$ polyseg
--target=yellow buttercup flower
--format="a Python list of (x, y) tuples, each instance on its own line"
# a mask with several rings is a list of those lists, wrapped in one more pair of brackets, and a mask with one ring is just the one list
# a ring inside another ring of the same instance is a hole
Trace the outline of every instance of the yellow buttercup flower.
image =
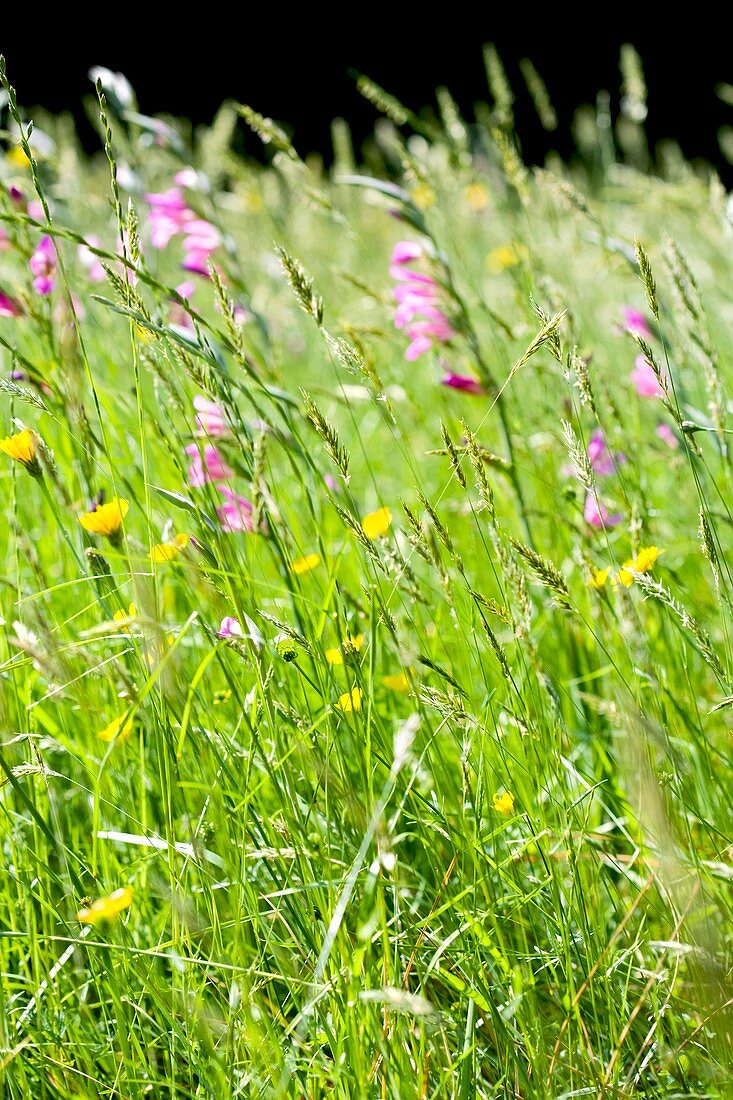
[(40, 476), (41, 471), (37, 456), (38, 436), (32, 429), (24, 429), (14, 435), (6, 437), (0, 441), (0, 450), (12, 459), (21, 463), (32, 476)]
[(109, 742), (116, 740), (125, 741), (129, 739), (133, 725), (133, 721), (132, 717), (125, 719), (124, 713), (110, 722), (105, 728), (98, 732), (97, 737), (102, 740)]
[(129, 502), (122, 498), (114, 497), (110, 502), (100, 505), (93, 510), (79, 516), (79, 521), (82, 527), (90, 533), (100, 535), (108, 538), (113, 542), (118, 541), (121, 533), (122, 522), (129, 509)]
[(172, 560), (188, 545), (189, 539), (189, 535), (181, 533), (176, 535), (170, 542), (158, 544), (151, 549), (150, 556), (151, 560), (156, 563), (166, 562)]
[(602, 569), (591, 568), (591, 575), (588, 583), (590, 587), (599, 590), (604, 588), (608, 579), (610, 572), (610, 567), (606, 567), (608, 568)]
[(411, 689), (411, 685), (404, 671), (397, 674), (386, 675), (382, 677), (382, 684), (389, 690), (400, 693), (408, 693)]
[(633, 573), (647, 573), (652, 569), (659, 557), (664, 551), (655, 546), (640, 548), (636, 557), (624, 562), (615, 579), (617, 583), (621, 583), (626, 588), (630, 587), (634, 579)]
[(490, 199), (489, 193), (485, 186), (477, 181), (467, 186), (464, 193), (469, 206), (476, 211), (480, 211), (484, 209), (489, 205)]
[(133, 891), (131, 887), (125, 887), (114, 891), (111, 895), (97, 899), (91, 903), (90, 907), (82, 908), (77, 914), (77, 920), (83, 923), (95, 925), (103, 921), (108, 921), (113, 919), (132, 904), (133, 896)]
[(132, 603), (129, 606), (128, 611), (120, 610), (114, 612), (113, 617), (114, 621), (126, 624), (128, 620), (134, 618), (137, 614), (136, 604)]
[(363, 696), (362, 689), (355, 687), (349, 692), (345, 693), (340, 696), (336, 705), (343, 713), (359, 712), (361, 708)]
[(373, 540), (385, 535), (392, 522), (392, 512), (386, 507), (381, 507), (380, 509), (363, 517), (362, 522), (362, 528), (367, 538)]
[(421, 210), (425, 210), (434, 205), (436, 198), (435, 191), (428, 185), (423, 183), (417, 185), (411, 192), (410, 196), (414, 205)]
[(492, 274), (497, 274), (520, 263), (528, 254), (525, 246), (517, 243), (508, 243), (496, 247), (487, 254), (486, 263), (489, 270)]
[(341, 647), (327, 649), (324, 654), (328, 663), (335, 665), (342, 665), (344, 662), (344, 656), (353, 656), (363, 647), (364, 641), (363, 635), (359, 634), (354, 636), (347, 636), (343, 641)]
[(13, 167), (24, 168), (28, 167), (31, 164), (22, 147), (18, 145), (10, 149), (6, 154), (6, 159)]
[(311, 553), (293, 562), (291, 566), (291, 571), (297, 575), (302, 575), (316, 568), (320, 563), (320, 556), (316, 553)]
[(507, 790), (493, 795), (493, 807), (499, 813), (508, 816), (514, 813), (515, 801), (513, 794)]

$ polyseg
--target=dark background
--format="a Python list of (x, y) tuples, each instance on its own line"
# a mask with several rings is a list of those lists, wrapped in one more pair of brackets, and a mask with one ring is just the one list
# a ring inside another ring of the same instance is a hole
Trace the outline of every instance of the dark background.
[[(330, 153), (330, 121), (335, 115), (349, 119), (357, 146), (368, 136), (378, 115), (357, 93), (350, 69), (367, 74), (415, 110), (433, 101), (434, 87), (444, 83), (470, 118), (474, 101), (488, 98), (481, 46), (488, 40), (497, 46), (517, 95), (516, 116), (525, 159), (540, 162), (551, 147), (568, 156), (572, 150), (570, 123), (576, 106), (594, 101), (599, 89), (608, 90), (617, 106), (620, 83), (618, 60), (621, 43), (631, 41), (642, 56), (649, 92), (647, 131), (652, 144), (664, 138), (676, 138), (687, 156), (712, 161), (729, 184), (733, 181), (716, 139), (720, 126), (733, 125), (733, 110), (714, 94), (718, 82), (733, 82), (733, 19), (710, 16), (699, 6), (689, 8), (676, 25), (667, 12), (662, 26), (644, 27), (643, 8), (586, 9), (585, 19), (555, 9), (545, 12), (542, 24), (518, 7), (512, 22), (506, 15), (466, 18), (459, 5), (447, 6), (428, 16), (418, 7), (342, 7), (333, 18), (320, 8), (293, 18), (280, 9), (254, 17), (213, 5), (196, 9), (152, 6), (132, 14), (120, 7), (116, 23), (80, 8), (67, 7), (57, 25), (17, 6), (1, 20), (0, 45), (21, 104), (75, 112), (87, 148), (99, 144), (81, 109), (81, 98), (92, 90), (86, 72), (95, 63), (124, 72), (136, 89), (143, 113), (170, 112), (200, 122), (209, 121), (224, 98), (233, 98), (288, 124), (299, 152)], [(518, 68), (519, 59), (529, 56), (546, 82), (559, 118), (559, 129), (549, 137), (541, 130)]]

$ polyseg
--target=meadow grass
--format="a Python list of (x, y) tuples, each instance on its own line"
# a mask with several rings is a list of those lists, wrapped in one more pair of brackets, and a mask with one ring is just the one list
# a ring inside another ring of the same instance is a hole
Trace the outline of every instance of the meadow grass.
[[(1, 562), (0, 609), (0, 802), (5, 870), (0, 891), (0, 1089), (5, 1097), (453, 1097), (720, 1097), (731, 1093), (731, 613), (730, 298), (732, 226), (715, 172), (688, 165), (673, 144), (650, 152), (643, 133), (644, 87), (635, 53), (625, 52), (622, 112), (609, 129), (602, 107), (577, 114), (575, 162), (526, 168), (512, 124), (513, 97), (495, 51), (486, 51), (491, 100), (469, 125), (443, 88), (435, 112), (416, 114), (364, 79), (359, 86), (383, 116), (357, 162), (345, 122), (334, 123), (334, 166), (301, 160), (283, 129), (249, 109), (227, 103), (208, 129), (140, 116), (129, 88), (99, 74), (99, 155), (83, 155), (68, 119), (23, 113), (4, 74), (6, 151), (0, 157)], [(238, 134), (248, 126), (266, 143), (267, 167), (237, 155)], [(537, 70), (522, 66), (544, 125), (557, 121)], [(407, 314), (394, 325), (394, 285), (411, 287)]]

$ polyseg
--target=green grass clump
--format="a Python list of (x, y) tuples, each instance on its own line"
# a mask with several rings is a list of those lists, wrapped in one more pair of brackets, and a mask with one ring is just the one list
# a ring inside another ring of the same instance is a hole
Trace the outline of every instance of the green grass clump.
[[(0, 819), (6, 868), (0, 898), (1, 1094), (10, 1097), (482, 1097), (721, 1097), (730, 1095), (733, 831), (730, 790), (731, 598), (731, 233), (724, 190), (712, 171), (690, 167), (672, 147), (649, 151), (642, 131), (646, 95), (637, 55), (624, 52), (624, 100), (615, 127), (579, 111), (575, 162), (526, 167), (513, 128), (513, 95), (495, 50), (485, 51), (493, 102), (467, 123), (444, 88), (435, 114), (416, 115), (364, 78), (359, 88), (383, 115), (356, 169), (345, 124), (334, 127), (334, 167), (300, 159), (281, 126), (228, 103), (207, 130), (140, 115), (130, 88), (102, 72), (96, 111), (104, 153), (83, 156), (66, 119), (37, 116), (34, 130), (8, 82), (0, 172), (0, 491), (5, 518), (0, 533)], [(237, 127), (248, 125), (266, 142), (267, 168), (236, 155)], [(522, 69), (549, 131), (558, 121), (539, 73)], [(394, 286), (413, 287), (406, 316), (395, 315)]]

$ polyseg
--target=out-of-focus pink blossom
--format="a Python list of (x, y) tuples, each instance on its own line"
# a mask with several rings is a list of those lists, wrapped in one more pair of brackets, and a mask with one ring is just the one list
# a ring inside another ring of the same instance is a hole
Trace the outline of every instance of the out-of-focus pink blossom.
[(596, 529), (609, 528), (617, 525), (624, 519), (621, 514), (609, 514), (607, 507), (596, 497), (595, 493), (589, 491), (586, 496), (584, 510), (584, 519), (590, 526)]
[(189, 484), (193, 487), (201, 487), (208, 481), (213, 482), (222, 479), (227, 479), (233, 476), (233, 471), (223, 459), (213, 444), (206, 444), (201, 447), (195, 443), (187, 445), (184, 451), (193, 459), (188, 471)]
[(480, 382), (471, 376), (461, 375), (448, 371), (441, 380), (441, 384), (464, 392), (479, 396), (485, 396), (486, 391)]
[(396, 243), (393, 249), (391, 260), (392, 265), (400, 265), (410, 263), (420, 258), (423, 253), (422, 247), (419, 243), (410, 241), (401, 241)]
[(174, 177), (174, 182), (180, 187), (191, 189), (196, 189), (199, 185), (199, 179), (198, 172), (193, 167), (189, 166), (178, 171)]
[(645, 397), (662, 397), (666, 394), (648, 360), (641, 354), (636, 357), (634, 370), (630, 374), (638, 395)]
[(193, 402), (196, 413), (195, 421), (200, 434), (213, 437), (219, 437), (229, 434), (229, 428), (222, 407), (201, 395), (196, 395)]
[(243, 638), (243, 633), (241, 625), (237, 619), (228, 615), (222, 619), (217, 635), (220, 639)]
[(390, 272), (397, 284), (394, 288), (394, 295), (397, 302), (394, 318), (395, 327), (404, 330), (410, 341), (404, 357), (412, 362), (431, 349), (433, 342), (446, 343), (455, 337), (456, 332), (445, 313), (445, 293), (437, 281), (430, 276), (411, 269), (407, 266), (422, 255), (422, 250), (408, 242), (401, 242), (395, 247)]
[(665, 423), (660, 423), (656, 428), (655, 433), (669, 448), (674, 450), (679, 449), (680, 444), (678, 438), (669, 426)]
[(105, 278), (105, 273), (100, 258), (92, 252), (90, 246), (94, 248), (102, 248), (102, 241), (96, 235), (90, 235), (87, 239), (87, 243), (78, 246), (77, 255), (80, 263), (86, 270), (87, 276), (90, 282), (94, 283), (103, 281)]
[(38, 200), (30, 200), (27, 205), (27, 212), (30, 217), (37, 221), (45, 221), (45, 212), (42, 203)]
[(624, 306), (621, 310), (622, 317), (625, 330), (646, 340), (651, 339), (653, 335), (647, 319), (643, 313), (629, 306)]
[(23, 191), (17, 185), (11, 184), (8, 189), (9, 196), (12, 202), (17, 206), (23, 206), (25, 203), (25, 199)]
[(184, 252), (183, 269), (208, 278), (208, 262), (211, 255), (222, 244), (222, 238), (218, 229), (210, 223), (202, 219), (197, 219), (187, 223), (183, 242)]
[(22, 315), (23, 311), (18, 302), (0, 290), (0, 317), (14, 318)]
[(625, 461), (625, 456), (621, 453), (612, 454), (606, 443), (604, 434), (601, 429), (597, 429), (590, 437), (587, 450), (591, 466), (595, 473), (600, 476), (611, 476), (615, 471), (617, 466)]
[(9, 235), (4, 227), (0, 225), (0, 252), (6, 251), (12, 248), (12, 242)]
[(165, 248), (173, 237), (184, 231), (186, 225), (195, 219), (193, 212), (189, 210), (182, 192), (177, 186), (164, 192), (158, 193), (148, 193), (145, 197), (150, 207), (149, 222), (151, 234), (151, 243), (154, 248), (160, 249)]
[(50, 236), (44, 235), (30, 258), (29, 265), (34, 276), (33, 285), (39, 295), (48, 295), (53, 291), (55, 284), (55, 275), (57, 267), (57, 260), (54, 245)]
[(216, 509), (222, 530), (226, 532), (245, 532), (250, 533), (254, 532), (253, 513), (253, 506), (247, 499), (238, 495), (227, 486), (219, 485), (218, 490), (225, 498), (224, 503)]
[(337, 491), (340, 489), (340, 485), (332, 475), (326, 474), (324, 477), (324, 482), (328, 488), (332, 491)]

